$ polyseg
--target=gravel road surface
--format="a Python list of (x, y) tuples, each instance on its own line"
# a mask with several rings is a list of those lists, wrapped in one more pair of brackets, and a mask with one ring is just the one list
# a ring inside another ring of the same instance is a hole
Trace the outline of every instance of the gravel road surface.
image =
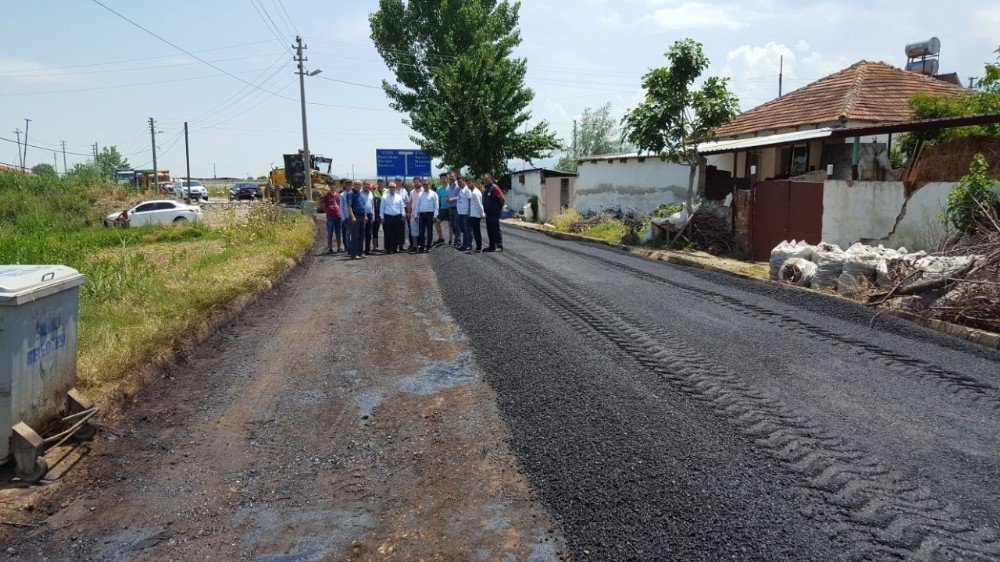
[(512, 432), (512, 446), (542, 501), (561, 524), (572, 556), (578, 559), (909, 559), (1000, 560), (1000, 354), (891, 318), (872, 319), (872, 312), (851, 302), (642, 259), (606, 247), (559, 241), (534, 233), (507, 228), (505, 253), (472, 255), (447, 250), (432, 255), (446, 305), (471, 339), (476, 358), (499, 397), (500, 409)]
[(496, 397), (470, 353), (468, 340), (448, 314), (428, 256), (396, 255), (349, 262), (340, 257), (312, 257), (264, 300), (146, 387), (120, 418), (105, 420), (90, 453), (62, 477), (38, 487), (19, 488), (0, 478), (0, 527), (0, 558), (67, 560), (505, 560), (556, 560), (566, 551), (559, 528), (536, 499), (508, 446), (508, 434), (496, 407)]

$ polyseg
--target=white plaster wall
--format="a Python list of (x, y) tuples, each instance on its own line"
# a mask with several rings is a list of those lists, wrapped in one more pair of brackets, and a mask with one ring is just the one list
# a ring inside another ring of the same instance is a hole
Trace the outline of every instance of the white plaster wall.
[(515, 172), (511, 172), (511, 190), (506, 194), (507, 206), (511, 208), (515, 213), (521, 213), (523, 208), (529, 201), (532, 196), (541, 196), (541, 171), (530, 171), (524, 173), (525, 183), (521, 184), (519, 180), (521, 173)]
[(945, 237), (946, 231), (939, 219), (946, 206), (947, 195), (955, 183), (934, 182), (926, 184), (914, 192), (907, 201), (903, 182), (892, 182), (827, 180), (824, 186), (822, 236), (823, 240), (845, 247), (860, 241), (875, 245), (880, 244), (895, 248), (904, 247), (911, 251), (932, 249)]
[[(689, 178), (689, 167), (664, 161), (653, 155), (641, 162), (636, 158), (629, 158), (623, 162), (616, 158), (611, 164), (606, 160), (579, 162), (576, 186), (575, 206), (581, 213), (611, 211), (649, 213), (661, 205), (686, 201)], [(695, 187), (699, 180), (696, 174)]]
[(549, 177), (542, 186), (543, 195), (540, 199), (540, 214), (543, 221), (550, 219), (561, 211), (560, 203), (561, 189), (561, 181), (567, 178), (569, 189), (569, 198), (568, 207), (574, 207), (576, 177), (570, 177), (565, 178), (557, 177)]

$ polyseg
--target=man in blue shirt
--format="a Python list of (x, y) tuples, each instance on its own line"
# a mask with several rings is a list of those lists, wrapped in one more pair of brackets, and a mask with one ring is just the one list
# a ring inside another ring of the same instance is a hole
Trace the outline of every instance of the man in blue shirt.
[[(447, 201), (448, 194), (447, 179), (447, 174), (443, 173), (439, 175), (439, 185), (436, 191), (439, 201), (439, 209), (435, 223), (438, 239), (434, 245), (444, 244), (442, 222), (450, 222), (449, 211), (449, 205)], [(453, 243), (453, 235), (449, 225), (449, 245)]]
[(456, 172), (452, 171), (448, 176), (449, 185), (447, 191), (447, 199), (449, 207), (449, 217), (453, 239), (453, 244), (457, 247), (462, 246), (462, 230), (458, 222), (458, 216), (457, 207), (458, 197), (461, 190), (458, 184)]
[(352, 187), (351, 191), (347, 192), (347, 201), (346, 208), (348, 209), (351, 231), (351, 244), (350, 253), (351, 259), (358, 259), (362, 257), (363, 239), (366, 219), (365, 208), (365, 200), (361, 190), (361, 181), (354, 181)]

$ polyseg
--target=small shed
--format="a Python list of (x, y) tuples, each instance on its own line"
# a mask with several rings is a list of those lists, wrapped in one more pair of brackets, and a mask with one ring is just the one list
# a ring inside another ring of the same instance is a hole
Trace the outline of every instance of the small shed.
[(509, 182), (509, 190), (506, 196), (508, 206), (516, 212), (520, 212), (524, 206), (529, 203), (532, 197), (538, 197), (538, 219), (543, 221), (559, 213), (561, 209), (574, 206), (576, 191), (577, 173), (567, 172), (543, 168), (536, 168), (513, 172), (501, 180), (500, 184), (504, 186)]

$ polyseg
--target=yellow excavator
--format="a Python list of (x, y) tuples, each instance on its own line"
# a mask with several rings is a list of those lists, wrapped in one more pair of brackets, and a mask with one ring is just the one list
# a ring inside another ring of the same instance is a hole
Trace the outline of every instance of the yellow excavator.
[[(306, 182), (304, 160), (301, 150), (295, 154), (283, 154), (284, 168), (273, 168), (268, 174), (268, 184), (265, 188), (265, 195), (277, 203), (292, 205), (300, 205), (306, 198)], [(313, 191), (313, 201), (318, 204), (330, 184), (335, 180), (331, 174), (332, 164), (332, 159), (317, 155), (310, 155), (310, 163), (309, 170), (312, 181)], [(325, 171), (320, 167), (325, 164)]]

